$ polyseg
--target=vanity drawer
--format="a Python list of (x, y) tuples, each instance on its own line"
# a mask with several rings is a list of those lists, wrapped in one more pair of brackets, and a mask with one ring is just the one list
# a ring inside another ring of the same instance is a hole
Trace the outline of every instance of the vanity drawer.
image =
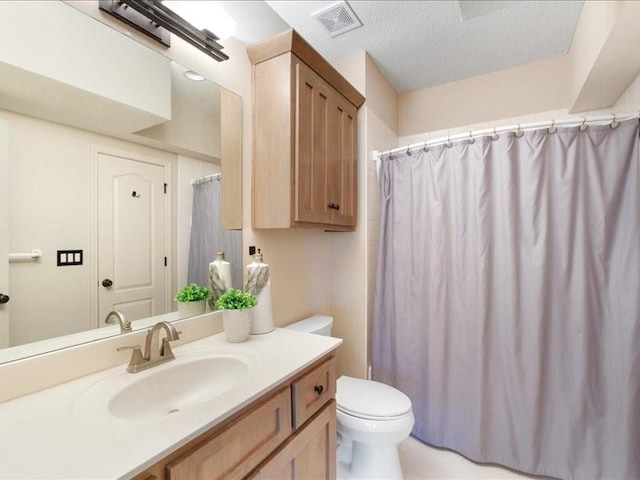
[(289, 389), (280, 392), (242, 417), (236, 422), (188, 451), (166, 466), (166, 476), (167, 480), (222, 479), (241, 479), (249, 473), (291, 434), (291, 411)]
[(314, 369), (293, 383), (291, 387), (293, 415), (293, 427), (297, 428), (318, 411), (335, 396), (336, 388), (336, 362), (334, 357), (331, 358)]

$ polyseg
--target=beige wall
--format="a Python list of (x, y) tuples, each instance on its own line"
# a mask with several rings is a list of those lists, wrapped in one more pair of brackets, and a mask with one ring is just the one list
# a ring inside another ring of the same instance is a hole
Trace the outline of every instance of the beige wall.
[[(175, 95), (172, 99), (172, 117), (170, 121), (136, 132), (136, 134), (155, 140), (163, 144), (176, 146), (182, 149), (217, 159), (221, 158), (221, 136), (220, 116), (219, 112), (215, 114), (210, 113), (197, 108)], [(219, 96), (220, 89), (214, 89)]]
[(580, 21), (577, 26), (569, 56), (571, 63), (571, 85), (570, 112), (578, 112), (610, 107), (640, 72), (640, 52), (637, 47), (640, 42), (640, 1), (618, 1), (595, 1), (585, 2)]
[[(0, 61), (77, 88), (153, 114), (163, 118), (171, 118), (171, 88), (169, 62), (161, 55), (150, 55), (144, 46), (131, 43), (126, 37), (117, 38), (109, 27), (97, 28), (87, 23), (84, 15), (59, 2), (0, 2), (0, 44), (13, 47), (0, 49)], [(78, 42), (73, 39), (76, 34), (92, 40), (85, 42)], [(72, 32), (73, 37), (65, 33)]]
[(614, 111), (620, 113), (631, 113), (640, 111), (640, 75), (638, 75), (631, 83), (623, 93), (617, 100), (612, 109)]
[(569, 61), (565, 56), (550, 59), (463, 80), (404, 94), (399, 97), (399, 135), (404, 136), (448, 128), (528, 114), (534, 112), (559, 109), (568, 106), (569, 86), (565, 80), (569, 74)]
[(584, 3), (583, 10), (572, 41), (572, 54), (569, 59), (571, 64), (570, 73), (570, 103), (574, 102), (580, 94), (585, 81), (596, 62), (598, 55), (611, 32), (623, 3), (619, 1), (595, 1)]
[(368, 324), (371, 319), (377, 262), (379, 205), (375, 162), (371, 161), (374, 150), (382, 150), (398, 146), (397, 128), (398, 96), (371, 58), (362, 51), (336, 63), (336, 68), (365, 95), (366, 101), (358, 113), (358, 223), (355, 233), (332, 234), (330, 242), (331, 269), (331, 282), (330, 303), (335, 322), (334, 335), (343, 339), (344, 343), (338, 353), (339, 373), (362, 378), (368, 376), (369, 334)]

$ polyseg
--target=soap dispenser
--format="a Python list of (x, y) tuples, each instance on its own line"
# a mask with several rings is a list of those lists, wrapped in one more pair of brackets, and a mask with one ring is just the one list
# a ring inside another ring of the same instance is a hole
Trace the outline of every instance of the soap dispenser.
[(269, 270), (269, 265), (263, 262), (263, 256), (258, 248), (258, 252), (254, 256), (254, 260), (246, 267), (247, 277), (247, 281), (245, 287), (245, 291), (256, 296), (258, 301), (256, 307), (254, 307), (254, 317), (251, 328), (250, 334), (262, 334), (271, 332), (275, 329), (273, 318), (271, 291), (271, 286)]

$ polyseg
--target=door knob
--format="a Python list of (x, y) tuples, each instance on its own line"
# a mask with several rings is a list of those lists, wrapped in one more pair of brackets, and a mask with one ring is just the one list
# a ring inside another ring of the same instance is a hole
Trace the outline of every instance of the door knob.
[(4, 304), (9, 302), (10, 298), (9, 296), (4, 294), (0, 293), (0, 304)]
[(106, 288), (108, 288), (112, 286), (113, 284), (112, 280), (111, 280), (107, 278), (102, 281), (102, 286)]

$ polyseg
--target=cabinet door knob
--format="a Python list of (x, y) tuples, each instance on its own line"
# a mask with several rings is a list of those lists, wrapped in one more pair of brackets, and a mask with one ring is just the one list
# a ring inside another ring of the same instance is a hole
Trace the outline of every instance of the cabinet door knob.
[(340, 205), (338, 204), (336, 204), (334, 208), (335, 208), (335, 210), (339, 211), (340, 209)]
[(314, 387), (314, 391), (319, 395), (321, 395), (323, 393), (324, 389), (323, 385), (317, 385)]

